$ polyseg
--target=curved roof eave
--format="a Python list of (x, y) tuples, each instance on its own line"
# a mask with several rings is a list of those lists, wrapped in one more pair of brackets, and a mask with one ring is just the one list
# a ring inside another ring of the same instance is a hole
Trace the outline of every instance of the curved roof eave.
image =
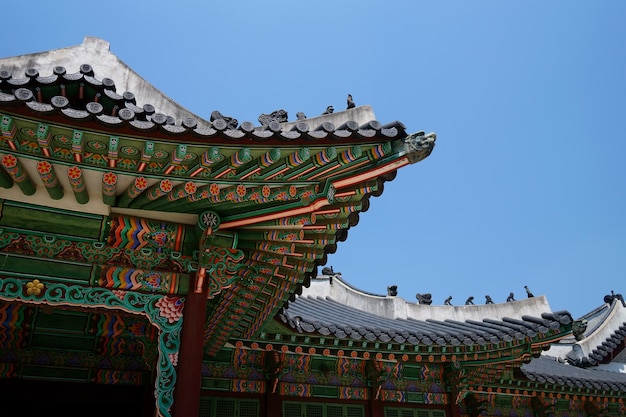
[(347, 284), (337, 274), (312, 280), (312, 285), (293, 301), (279, 317), (282, 322), (299, 332), (329, 335), (339, 338), (378, 340), (384, 342), (394, 341), (398, 343), (421, 344), (436, 343), (442, 345), (483, 345), (489, 343), (510, 342), (513, 334), (517, 340), (532, 340), (533, 344), (561, 337), (571, 324), (571, 315), (567, 312), (551, 312), (544, 296), (513, 302), (477, 306), (434, 306), (409, 303), (400, 297), (373, 295), (357, 290)]

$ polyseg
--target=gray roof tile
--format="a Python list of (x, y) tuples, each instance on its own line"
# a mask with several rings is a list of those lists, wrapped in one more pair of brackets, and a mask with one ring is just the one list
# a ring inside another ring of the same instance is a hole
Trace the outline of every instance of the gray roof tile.
[(525, 315), (518, 319), (491, 320), (493, 319), (460, 321), (447, 319), (442, 321), (431, 319), (422, 320), (410, 319), (395, 319), (374, 314), (338, 302), (328, 297), (302, 296), (289, 304), (289, 308), (279, 314), (283, 322), (300, 332), (317, 333), (324, 335), (331, 335), (338, 338), (365, 339), (371, 341), (406, 343), (415, 345), (435, 343), (439, 345), (468, 346), (477, 345), (496, 344), (502, 341), (509, 342), (515, 339), (522, 340), (528, 337), (532, 338), (571, 323), (571, 318), (568, 312), (545, 313), (540, 317)]
[(595, 389), (609, 389), (613, 391), (617, 391), (626, 392), (626, 374), (617, 372), (612, 372), (600, 370), (596, 368), (582, 368), (563, 363), (549, 357), (543, 356), (533, 359), (530, 363), (522, 365), (521, 370), (524, 375), (532, 381), (553, 383), (555, 382), (561, 385), (573, 387), (585, 387)]

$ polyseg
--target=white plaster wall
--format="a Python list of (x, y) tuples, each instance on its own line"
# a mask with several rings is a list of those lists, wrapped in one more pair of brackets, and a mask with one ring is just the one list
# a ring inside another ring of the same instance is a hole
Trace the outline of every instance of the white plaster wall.
[(471, 320), (481, 321), (486, 318), (500, 320), (505, 317), (518, 318), (525, 315), (538, 317), (541, 313), (548, 313), (552, 311), (545, 297), (541, 296), (510, 302), (485, 305), (452, 306), (438, 305), (424, 305), (408, 302), (401, 297), (380, 296), (368, 294), (350, 287), (338, 278), (333, 279), (331, 284), (329, 278), (322, 277), (312, 280), (310, 287), (303, 289), (302, 296), (329, 298), (345, 305), (383, 317), (393, 318), (422, 320), (431, 319), (440, 321), (448, 319), (460, 321)]
[(132, 92), (135, 96), (137, 105), (141, 107), (145, 104), (154, 105), (156, 112), (175, 117), (178, 124), (183, 118), (190, 117), (196, 119), (198, 125), (203, 126), (208, 125), (207, 121), (183, 108), (149, 83), (111, 52), (109, 42), (95, 37), (85, 37), (83, 43), (80, 45), (48, 51), (0, 59), (0, 70), (7, 70), (12, 72), (14, 78), (23, 78), (26, 70), (33, 67), (39, 71), (40, 76), (49, 76), (53, 74), (53, 68), (57, 66), (64, 66), (68, 74), (79, 72), (81, 64), (91, 64), (96, 79), (111, 78), (115, 83), (117, 93), (121, 95), (127, 91)]

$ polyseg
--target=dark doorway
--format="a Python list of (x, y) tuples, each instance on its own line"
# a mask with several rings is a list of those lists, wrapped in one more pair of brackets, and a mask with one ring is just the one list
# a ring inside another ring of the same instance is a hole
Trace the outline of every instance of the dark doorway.
[(18, 416), (23, 417), (79, 417), (132, 417), (146, 417), (154, 415), (154, 403), (153, 390), (141, 386), (109, 385), (48, 381), (0, 379), (0, 402), (2, 409), (1, 416), (6, 417)]

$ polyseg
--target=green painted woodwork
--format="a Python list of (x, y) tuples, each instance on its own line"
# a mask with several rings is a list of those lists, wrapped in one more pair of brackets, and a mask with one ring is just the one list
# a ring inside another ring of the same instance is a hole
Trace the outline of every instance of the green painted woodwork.
[(56, 209), (50, 209), (40, 206), (27, 205), (11, 201), (4, 201), (0, 221), (0, 227), (7, 226), (46, 233), (80, 237), (96, 240), (101, 240), (105, 234), (106, 225), (105, 220), (102, 216), (93, 215)]
[(322, 372), (322, 373), (331, 371), (331, 370), (335, 369), (336, 360), (333, 358), (328, 358), (315, 356), (311, 358), (311, 363), (310, 367), (312, 371), (318, 372)]
[(283, 417), (365, 417), (365, 407), (362, 405), (349, 405), (336, 403), (328, 404), (316, 402), (306, 402), (284, 401), (282, 404), (282, 413)]
[(339, 387), (327, 386), (316, 385), (312, 387), (312, 397), (319, 398), (339, 398)]
[(261, 405), (259, 400), (255, 399), (238, 399), (230, 398), (208, 397), (201, 397), (199, 407), (199, 417), (259, 417), (260, 415)]
[(14, 182), (10, 175), (3, 169), (0, 168), (0, 187), (10, 189), (14, 184)]
[(369, 162), (380, 161), (391, 155), (392, 148), (387, 141), (372, 141), (372, 143), (346, 144), (329, 146), (304, 147), (300, 144), (283, 144), (279, 147), (252, 147), (204, 145), (196, 142), (180, 143), (164, 140), (157, 141), (147, 137), (112, 136), (94, 131), (78, 131), (64, 126), (40, 123), (20, 117), (5, 114), (0, 117), (7, 120), (3, 129), (6, 140), (0, 142), (0, 146), (18, 152), (24, 156), (48, 155), (60, 162), (78, 162), (85, 167), (103, 168), (112, 167), (118, 172), (143, 172), (147, 175), (166, 175), (173, 178), (205, 180), (210, 179), (235, 180), (239, 179), (273, 181), (303, 176), (308, 178), (320, 176), (323, 171), (337, 169), (341, 166), (359, 165), (363, 161)]
[(28, 257), (8, 255), (0, 255), (2, 260), (0, 263), (0, 273), (18, 276), (27, 276), (35, 278), (46, 277), (52, 280), (73, 283), (88, 283), (90, 278), (92, 267), (89, 265), (82, 265), (74, 263), (69, 263), (38, 259)]
[(36, 187), (32, 180), (29, 176), (27, 172), (22, 166), (18, 158), (11, 154), (4, 155), (0, 154), (0, 163), (5, 172), (11, 177), (11, 179), (21, 190), (24, 195), (33, 195), (36, 191)]
[(36, 365), (27, 365), (22, 368), (22, 378), (30, 379), (59, 380), (71, 382), (89, 382), (89, 370), (85, 369), (77, 369), (56, 367)]
[(384, 407), (384, 417), (446, 417), (446, 413), (445, 410), (438, 410), (418, 409), (394, 407)]
[(206, 389), (220, 391), (231, 391), (231, 381), (228, 379), (202, 378), (201, 388)]
[(31, 346), (34, 348), (49, 350), (49, 349), (60, 350), (74, 351), (93, 352), (95, 340), (93, 336), (83, 336), (67, 334), (62, 337), (59, 337), (55, 335), (49, 335), (39, 332), (41, 333), (34, 334), (31, 339)]
[(46, 313), (38, 314), (34, 324), (37, 329), (57, 329), (61, 323), (64, 330), (69, 333), (83, 333), (89, 329), (90, 325), (89, 320), (89, 316), (84, 313), (69, 311), (55, 311)]

